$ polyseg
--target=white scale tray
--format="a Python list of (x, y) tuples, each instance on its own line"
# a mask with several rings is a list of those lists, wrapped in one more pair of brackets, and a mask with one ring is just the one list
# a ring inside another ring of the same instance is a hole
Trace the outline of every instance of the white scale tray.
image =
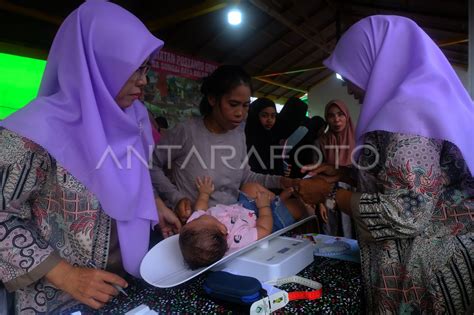
[[(238, 269), (239, 274), (253, 276), (249, 274), (254, 267), (259, 265), (255, 260), (261, 260), (256, 253), (261, 251), (265, 253), (264, 247), (268, 246), (277, 257), (272, 263), (265, 263), (263, 267), (261, 263), (259, 268), (260, 272), (260, 276), (256, 275), (255, 277), (261, 281), (271, 280), (278, 277), (286, 276), (295, 274), (313, 261), (313, 250), (310, 242), (289, 238), (281, 237), (279, 241), (273, 242), (267, 242), (314, 218), (314, 216), (311, 216), (273, 233), (245, 247), (233, 251), (229, 251), (222, 259), (209, 266), (193, 270), (189, 269), (184, 262), (179, 246), (179, 235), (174, 235), (160, 242), (151, 249), (145, 256), (141, 263), (140, 270), (140, 274), (146, 282), (156, 287), (165, 288), (173, 287), (181, 284), (195, 277), (212, 268), (213, 270), (230, 269)], [(237, 261), (235, 267), (229, 262), (247, 252), (254, 249), (247, 258)], [(250, 263), (253, 267), (249, 266), (249, 259), (254, 261)], [(279, 250), (283, 250), (284, 252), (278, 253)], [(286, 250), (282, 248), (291, 248)]]

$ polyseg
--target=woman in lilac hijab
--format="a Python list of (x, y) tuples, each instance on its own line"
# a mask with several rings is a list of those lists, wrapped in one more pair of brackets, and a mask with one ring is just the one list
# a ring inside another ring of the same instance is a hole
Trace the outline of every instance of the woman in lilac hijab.
[[(362, 105), (356, 131), (357, 144), (365, 146), (354, 152), (355, 164), (352, 168), (336, 169), (332, 166), (306, 167), (314, 174), (324, 175), (329, 182), (356, 180), (358, 192), (335, 188), (330, 196), (340, 209), (354, 218), (359, 241), (366, 303), (368, 314), (473, 314), (474, 205), (474, 141), (474, 108), (473, 103), (448, 61), (436, 45), (421, 28), (409, 19), (396, 16), (371, 16), (355, 24), (342, 36), (333, 53), (325, 62), (328, 68), (342, 75), (348, 83), (348, 92), (356, 97)], [(315, 204), (320, 188), (310, 179), (300, 182), (299, 193), (306, 202)]]
[(146, 109), (138, 100), (143, 91), (150, 60), (163, 45), (162, 41), (153, 36), (135, 16), (115, 4), (97, 0), (86, 2), (68, 16), (58, 31), (51, 48), (38, 97), (25, 107), (2, 122), (0, 126), (0, 278), (7, 289), (15, 294), (16, 313), (55, 313), (80, 301), (94, 308), (100, 308), (118, 293), (116, 286), (126, 287), (127, 283), (121, 276), (124, 270), (133, 276), (139, 276), (139, 265), (148, 248), (149, 236), (152, 225), (160, 219), (160, 227), (167, 229), (180, 227), (179, 219), (166, 207), (156, 207), (147, 162), (152, 141), (150, 125)]

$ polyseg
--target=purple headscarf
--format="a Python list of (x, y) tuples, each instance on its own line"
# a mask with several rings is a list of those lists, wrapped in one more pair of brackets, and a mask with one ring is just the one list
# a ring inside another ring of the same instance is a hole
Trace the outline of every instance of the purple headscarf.
[(150, 124), (145, 106), (138, 101), (124, 111), (120, 108), (114, 99), (129, 78), (150, 55), (154, 54), (163, 46), (163, 42), (152, 35), (136, 17), (117, 5), (105, 1), (95, 0), (86, 2), (68, 16), (61, 26), (53, 42), (38, 97), (25, 107), (2, 122), (2, 126), (34, 141), (44, 148), (75, 177), (96, 195), (104, 211), (117, 221), (118, 233), (124, 268), (133, 275), (139, 276), (139, 265), (148, 248), (150, 222), (158, 220), (148, 167), (143, 162), (148, 160), (152, 140)]
[(340, 39), (332, 55), (324, 61), (325, 65), (366, 91), (356, 130), (357, 143), (361, 144), (365, 133), (376, 130), (380, 130), (410, 134), (450, 141), (459, 148), (472, 174), (474, 170), (474, 109), (473, 102), (446, 58), (438, 47), (424, 31), (412, 20), (397, 16), (372, 16), (363, 19), (352, 26)]

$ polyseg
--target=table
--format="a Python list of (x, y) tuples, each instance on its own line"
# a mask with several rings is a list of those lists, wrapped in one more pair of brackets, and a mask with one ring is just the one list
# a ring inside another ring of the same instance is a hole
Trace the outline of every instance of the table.
[[(77, 306), (61, 314), (69, 314), (75, 311), (80, 311), (84, 314), (122, 314), (142, 304), (146, 304), (152, 309), (160, 313), (173, 314), (249, 314), (249, 308), (211, 299), (207, 296), (202, 288), (205, 275), (201, 275), (183, 285), (168, 289), (158, 289), (141, 280), (133, 280), (129, 281), (130, 286), (126, 290), (130, 297), (127, 297), (121, 294), (98, 312), (84, 306)], [(292, 301), (284, 308), (275, 313), (280, 314), (360, 314), (362, 297), (360, 265), (356, 263), (323, 257), (315, 257), (314, 262), (302, 271), (298, 275), (320, 282), (323, 286), (323, 295), (321, 299), (310, 301), (305, 300), (297, 301)], [(295, 284), (287, 284), (279, 287), (287, 291), (307, 290), (306, 287)]]

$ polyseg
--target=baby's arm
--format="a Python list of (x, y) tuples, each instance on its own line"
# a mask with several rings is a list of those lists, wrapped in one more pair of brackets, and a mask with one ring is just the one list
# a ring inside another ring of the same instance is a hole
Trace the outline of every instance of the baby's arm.
[(272, 233), (273, 221), (272, 212), (270, 207), (270, 203), (272, 199), (272, 195), (268, 192), (261, 192), (257, 192), (256, 204), (259, 210), (259, 215), (256, 221), (257, 235), (257, 239), (260, 239)]
[(209, 200), (210, 196), (214, 190), (214, 185), (212, 181), (212, 177), (206, 176), (202, 178), (198, 177), (196, 179), (196, 188), (197, 186), (199, 192), (195, 205), (195, 209), (198, 210), (207, 210), (209, 206)]

